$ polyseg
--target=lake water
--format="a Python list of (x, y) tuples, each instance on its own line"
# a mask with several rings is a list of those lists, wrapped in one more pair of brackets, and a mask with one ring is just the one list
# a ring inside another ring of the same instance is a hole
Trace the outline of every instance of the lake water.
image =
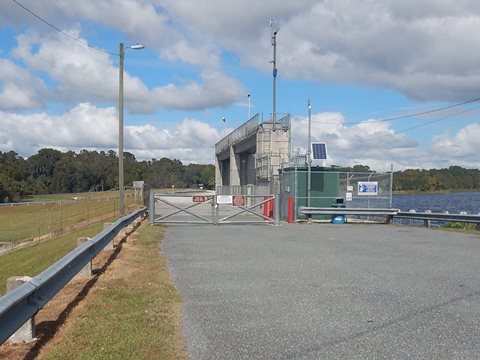
[(405, 211), (413, 209), (418, 212), (422, 212), (426, 210), (430, 210), (436, 213), (442, 213), (446, 211), (452, 214), (455, 213), (460, 213), (461, 211), (465, 211), (469, 214), (480, 214), (480, 192), (458, 192), (460, 193), (436, 194), (415, 194), (393, 195), (392, 203), (392, 207)]

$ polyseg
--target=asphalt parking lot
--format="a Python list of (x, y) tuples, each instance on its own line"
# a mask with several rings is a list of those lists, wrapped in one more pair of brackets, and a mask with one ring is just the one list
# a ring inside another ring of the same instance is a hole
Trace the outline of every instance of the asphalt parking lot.
[(167, 256), (171, 273), (184, 301), (183, 324), (191, 359), (475, 359), (480, 358), (480, 236), (410, 227), (378, 225), (285, 224), (277, 227), (268, 225), (169, 226), (162, 247), (163, 254)]

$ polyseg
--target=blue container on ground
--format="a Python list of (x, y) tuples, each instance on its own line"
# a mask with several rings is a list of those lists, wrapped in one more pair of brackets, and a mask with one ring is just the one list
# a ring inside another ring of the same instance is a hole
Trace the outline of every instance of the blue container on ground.
[[(334, 224), (343, 224), (346, 222), (346, 218), (344, 214), (336, 214), (331, 216), (331, 223)], [(336, 198), (334, 202), (332, 203), (331, 207), (336, 208), (346, 208), (346, 206), (344, 203), (344, 199), (342, 198)]]
[(334, 224), (344, 224), (345, 222), (345, 215), (332, 215), (331, 219), (331, 223)]

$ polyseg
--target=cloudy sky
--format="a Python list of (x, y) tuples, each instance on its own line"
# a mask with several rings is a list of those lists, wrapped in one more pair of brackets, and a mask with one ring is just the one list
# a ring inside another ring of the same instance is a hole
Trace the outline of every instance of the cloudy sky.
[(277, 112), (292, 114), (293, 148), (305, 149), (307, 134), (307, 101), (311, 100), (313, 140), (327, 142), (330, 164), (345, 165), (365, 164), (377, 170), (411, 168), (438, 168), (453, 165), (480, 168), (480, 101), (467, 102), (480, 97), (480, 2), (476, 0), (366, 0), (298, 0), (294, 1), (222, 0), (81, 0), (0, 0), (0, 151), (15, 151), (26, 158), (44, 147), (78, 151), (82, 149), (109, 150), (118, 147), (118, 91), (119, 43), (146, 45), (144, 50), (127, 49), (125, 57), (125, 148), (140, 160), (164, 157), (177, 158), (186, 163), (214, 163), (214, 145), (223, 135), (248, 120), (249, 108), (247, 94), (251, 94), (251, 114), (259, 113), (267, 120), (272, 112), (272, 56), (270, 18), (275, 19), (280, 28), (277, 38)]

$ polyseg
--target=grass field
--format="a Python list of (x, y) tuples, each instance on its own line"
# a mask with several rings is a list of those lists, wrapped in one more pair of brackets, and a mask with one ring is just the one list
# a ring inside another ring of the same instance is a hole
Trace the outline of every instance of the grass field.
[[(43, 236), (49, 234), (59, 234), (77, 224), (94, 222), (100, 217), (104, 217), (107, 215), (115, 216), (119, 212), (118, 192), (103, 192), (101, 193), (66, 194), (50, 195), (42, 195), (31, 197), (29, 204), (15, 204), (11, 206), (0, 206), (0, 242), (17, 242)], [(132, 205), (135, 201), (132, 190), (125, 193), (127, 197), (126, 205)]]
[(76, 239), (79, 237), (92, 236), (100, 232), (103, 228), (103, 223), (92, 225), (88, 227), (63, 235), (47, 241), (0, 256), (0, 295), (4, 294), (6, 290), (6, 278), (13, 276), (21, 276), (25, 275), (33, 277), (38, 274), (49, 266), (72, 250), (76, 247)]

